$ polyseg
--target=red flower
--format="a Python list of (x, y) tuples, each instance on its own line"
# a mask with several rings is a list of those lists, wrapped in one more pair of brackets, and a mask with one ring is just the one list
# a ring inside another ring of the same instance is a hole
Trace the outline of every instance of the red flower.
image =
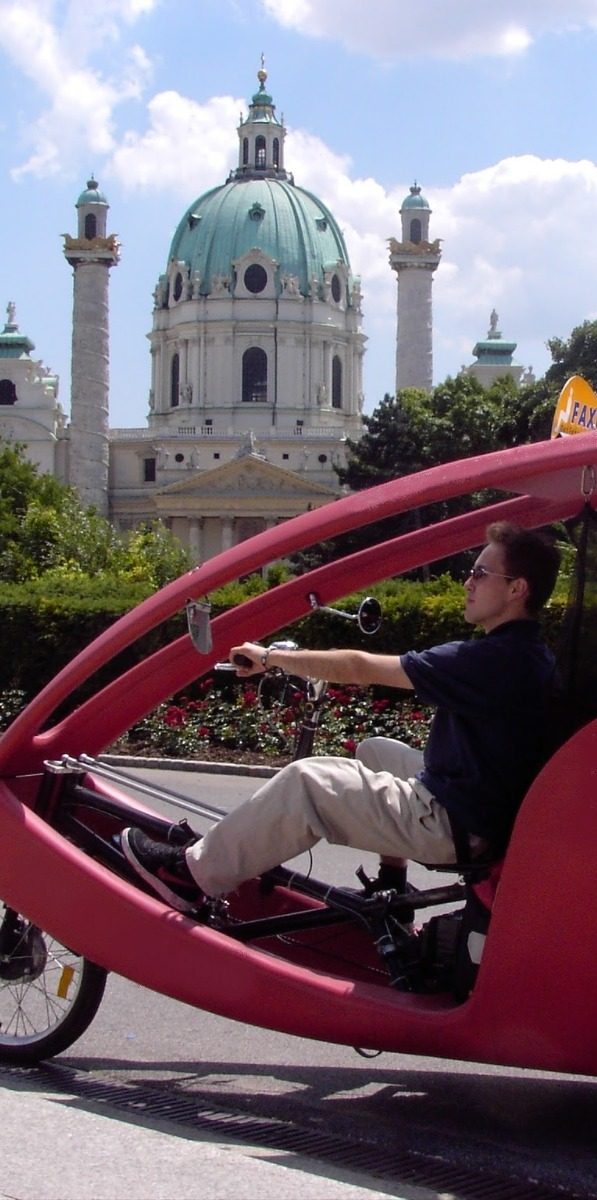
[(355, 740), (351, 738), (346, 738), (342, 743), (343, 748), (350, 753), (354, 753), (357, 744)]
[(172, 705), (166, 712), (164, 716), (164, 723), (171, 727), (179, 727), (185, 724), (185, 712), (180, 708)]

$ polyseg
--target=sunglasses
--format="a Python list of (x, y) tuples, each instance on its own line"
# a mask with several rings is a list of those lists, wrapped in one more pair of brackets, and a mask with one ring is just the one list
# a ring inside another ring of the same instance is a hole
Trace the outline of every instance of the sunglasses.
[(475, 565), (470, 570), (465, 578), (479, 581), (486, 577), (491, 576), (499, 577), (511, 581), (513, 581), (516, 577), (488, 570), (488, 569), (481, 565)]

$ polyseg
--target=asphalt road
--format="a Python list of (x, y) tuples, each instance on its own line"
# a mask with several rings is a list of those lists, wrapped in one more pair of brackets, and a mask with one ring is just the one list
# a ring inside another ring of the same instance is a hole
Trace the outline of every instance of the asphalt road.
[[(185, 1006), (149, 992), (118, 977), (111, 977), (101, 1009), (89, 1031), (55, 1062), (57, 1071), (70, 1071), (71, 1086), (105, 1088), (111, 1103), (151, 1105), (165, 1120), (182, 1119), (194, 1104), (199, 1111), (240, 1116), (239, 1131), (250, 1140), (256, 1128), (262, 1138), (284, 1125), (303, 1131), (306, 1143), (342, 1163), (343, 1150), (362, 1144), (365, 1162), (378, 1168), (380, 1179), (393, 1180), (389, 1194), (397, 1196), (400, 1178), (432, 1188), (428, 1195), (461, 1199), (547, 1197), (556, 1187), (564, 1197), (597, 1198), (597, 1092), (592, 1079), (396, 1055), (362, 1058), (349, 1048), (310, 1041), (245, 1026)], [(261, 781), (248, 777), (141, 770), (135, 775), (228, 808), (252, 793)], [(325, 846), (316, 852), (315, 874), (335, 882), (350, 882), (358, 862), (373, 870), (373, 858)]]

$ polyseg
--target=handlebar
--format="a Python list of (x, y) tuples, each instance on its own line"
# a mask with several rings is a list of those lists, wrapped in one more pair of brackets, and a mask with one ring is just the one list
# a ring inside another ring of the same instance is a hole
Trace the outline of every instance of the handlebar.
[[(311, 754), (328, 686), (326, 681), (308, 678), (295, 678), (287, 670), (271, 669), (261, 674), (257, 688), (257, 701), (263, 711), (266, 720), (278, 738), (285, 744), (285, 740), (267, 714), (267, 702), (264, 702), (264, 689), (278, 681), (282, 689), (279, 699), (284, 699), (288, 693), (288, 688), (299, 688), (302, 698), (302, 711), (297, 716), (293, 758), (302, 758)], [(252, 667), (254, 662), (247, 656), (240, 653), (234, 655), (231, 661), (216, 663), (215, 669), (231, 672), (242, 666)], [(287, 640), (272, 642), (269, 649), (294, 650), (299, 648), (297, 643)]]
[[(254, 665), (253, 661), (247, 656), (241, 653), (234, 655), (230, 661), (215, 663), (215, 670), (233, 670), (237, 667), (250, 668)], [(271, 643), (269, 649), (292, 650), (298, 649), (298, 644), (293, 641), (284, 640)]]

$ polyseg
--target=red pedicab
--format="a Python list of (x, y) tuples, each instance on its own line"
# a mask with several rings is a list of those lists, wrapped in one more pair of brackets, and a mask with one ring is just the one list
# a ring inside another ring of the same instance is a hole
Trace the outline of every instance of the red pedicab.
[[(118, 846), (118, 831), (133, 819), (158, 836), (166, 821), (126, 793), (126, 778), (96, 758), (138, 719), (225, 658), (232, 643), (261, 639), (357, 589), (483, 544), (486, 524), (501, 518), (534, 528), (594, 510), (597, 434), (587, 433), (443, 465), (347, 497), (271, 529), (223, 553), (170, 584), (119, 620), (67, 665), (22, 712), (0, 739), (0, 894), (6, 907), (0, 938), (0, 1059), (31, 1062), (64, 1049), (86, 1028), (100, 1001), (107, 970), (178, 1000), (241, 1021), (302, 1036), (375, 1049), (575, 1073), (597, 1074), (594, 1016), (597, 999), (597, 912), (593, 900), (593, 847), (597, 841), (597, 720), (588, 720), (551, 758), (527, 792), (506, 854), (479, 967), (464, 990), (452, 987), (450, 971), (439, 974), (439, 986), (409, 990), (394, 986), (400, 971), (405, 896), (368, 897), (351, 888), (333, 888), (281, 870), (238, 889), (226, 919), (206, 924), (175, 912), (146, 892), (130, 874)], [(213, 619), (207, 652), (198, 660), (186, 634), (149, 656), (52, 725), (52, 715), (80, 685), (134, 641), (193, 601), (201, 603), (215, 588), (305, 546), (383, 518), (484, 489), (490, 497), (484, 507), (422, 527), (297, 577)], [(474, 882), (437, 886), (413, 898), (420, 917), (427, 904), (466, 898)], [(214, 821), (222, 814), (197, 800), (192, 812)], [(27, 997), (42, 996), (28, 1013)]]

